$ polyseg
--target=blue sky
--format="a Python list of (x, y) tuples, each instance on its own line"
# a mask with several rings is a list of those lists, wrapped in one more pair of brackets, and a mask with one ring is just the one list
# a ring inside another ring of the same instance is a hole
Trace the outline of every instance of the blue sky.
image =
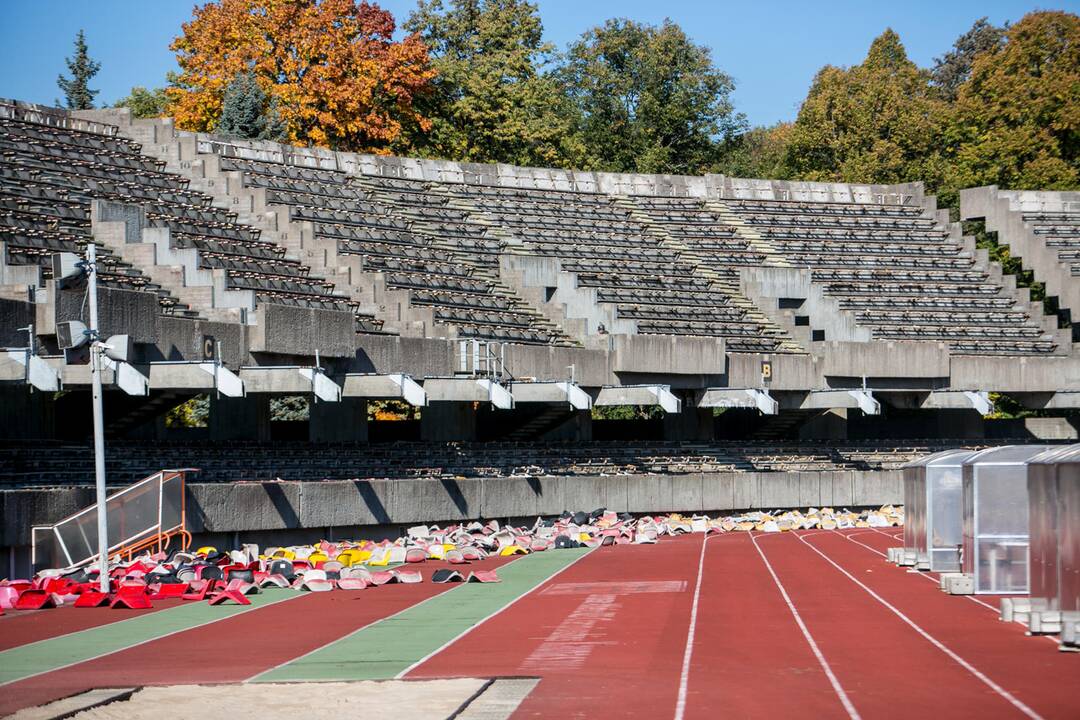
[[(682, 0), (538, 0), (546, 36), (561, 49), (587, 29), (615, 16), (657, 24), (667, 16), (681, 25), (696, 42), (711, 47), (715, 64), (736, 79), (735, 105), (755, 125), (793, 119), (816, 71), (825, 64), (848, 65), (860, 62), (873, 38), (887, 27), (897, 30), (914, 62), (927, 67), (983, 14), (993, 22), (1015, 21), (1034, 8), (1080, 11), (1080, 0), (1060, 0), (1043, 6), (1009, 0), (910, 0), (891, 2), (832, 0), (828, 3), (784, 0), (691, 2)], [(110, 103), (125, 95), (133, 85), (158, 86), (176, 62), (167, 47), (191, 14), (193, 0), (0, 0), (0, 96), (50, 104), (60, 95), (55, 84), (78, 28), (85, 29), (92, 56), (102, 63), (102, 70), (90, 87), (102, 90), (97, 102)], [(415, 5), (415, 0), (383, 0), (379, 3), (402, 21)]]

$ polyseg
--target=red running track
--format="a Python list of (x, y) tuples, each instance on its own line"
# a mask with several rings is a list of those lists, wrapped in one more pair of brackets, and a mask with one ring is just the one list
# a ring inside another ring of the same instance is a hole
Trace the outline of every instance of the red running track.
[[(541, 676), (540, 683), (518, 709), (514, 717), (669, 717), (675, 706), (702, 536), (663, 538), (658, 545), (630, 545), (598, 549), (410, 672), (408, 677)], [(628, 581), (652, 585), (628, 586)], [(592, 583), (592, 588), (573, 584)]]
[[(1020, 624), (997, 622), (994, 614), (984, 606), (940, 592), (935, 584), (914, 577), (905, 570), (888, 564), (872, 552), (837, 534), (827, 533), (806, 537), (808, 542), (924, 630), (1036, 713), (1045, 718), (1074, 718), (1078, 717), (1077, 684), (1080, 679), (1080, 664), (1074, 655), (1057, 652), (1054, 643), (1043, 639), (1028, 637)], [(864, 589), (836, 571), (852, 591), (870, 597)], [(1006, 707), (1002, 715), (1008, 715), (1011, 708)], [(991, 604), (994, 598), (982, 598)]]
[(7, 610), (0, 620), (0, 652), (30, 643), (52, 638), (175, 607), (184, 601), (177, 599), (155, 601), (153, 608), (140, 610), (101, 608), (77, 608), (66, 606), (54, 609), (31, 611)]
[(747, 533), (711, 536), (706, 542), (698, 620), (688, 679), (685, 718), (716, 718), (718, 708), (731, 717), (753, 717), (769, 714), (780, 704), (799, 709), (800, 716), (815, 718), (845, 718), (847, 714)]
[[(857, 712), (864, 717), (913, 717), (940, 709), (947, 700), (952, 718), (987, 718), (1008, 716), (1009, 706), (975, 677), (953, 662), (883, 606), (853, 584), (793, 534), (758, 536), (757, 542), (770, 562)], [(808, 536), (818, 537), (821, 533), (809, 532)], [(882, 564), (875, 572), (887, 570)]]
[[(98, 687), (241, 682), (341, 638), (358, 629), (453, 588), (458, 585), (429, 583), (431, 573), (446, 563), (429, 561), (422, 566), (425, 583), (368, 588), (360, 591), (337, 591), (305, 594), (155, 640), (131, 648), (7, 685), (0, 694), (0, 716)], [(493, 569), (515, 558), (493, 557), (469, 565), (475, 569)]]

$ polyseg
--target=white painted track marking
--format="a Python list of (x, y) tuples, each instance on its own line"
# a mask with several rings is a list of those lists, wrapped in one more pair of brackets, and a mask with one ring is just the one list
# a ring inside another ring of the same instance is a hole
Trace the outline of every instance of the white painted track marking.
[(824, 553), (810, 543), (795, 535), (797, 539), (824, 559), (835, 568), (895, 615), (916, 632), (1025, 715), (1034, 720), (1041, 720), (1041, 716), (1021, 701), (1015, 697), (918, 625), (899, 610), (848, 572)]
[[(1000, 616), (1000, 609), (983, 601), (972, 595), (964, 595), (959, 597), (961, 597), (987, 609)], [(882, 557), (887, 557), (887, 555), (874, 548), (852, 538), (859, 533), (851, 533), (850, 535), (841, 533), (836, 533), (856, 544), (861, 546)], [(917, 572), (917, 576), (934, 583), (938, 582), (937, 578), (923, 572)], [(1042, 637), (1058, 646), (1059, 640), (1053, 635), (1040, 635), (1032, 637)], [(1018, 624), (1025, 625), (1017, 619)]]
[(695, 588), (692, 603), (690, 619), (682, 663), (679, 687), (674, 716), (675, 720), (683, 720), (686, 706), (688, 689), (688, 679), (693, 649), (693, 645), (697, 619), (699, 600), (703, 574), (703, 564), (707, 541), (709, 537), (707, 532), (702, 539)]
[(751, 531), (750, 539), (765, 565), (804, 637), (829, 681), (833, 689), (851, 720), (860, 720), (860, 716), (829, 665), (823, 654), (804, 622), (782, 583), (757, 542), (755, 535)]

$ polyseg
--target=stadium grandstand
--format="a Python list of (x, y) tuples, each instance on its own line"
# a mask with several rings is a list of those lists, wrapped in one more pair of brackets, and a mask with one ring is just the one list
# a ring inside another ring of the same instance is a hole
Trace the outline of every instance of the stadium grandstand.
[[(914, 184), (868, 186), (733, 178), (613, 174), (351, 154), (176, 131), (170, 119), (135, 120), (125, 108), (70, 112), (8, 100), (0, 101), (0, 324), (2, 529), (0, 568), (28, 570), (31, 528), (88, 504), (93, 480), (87, 356), (59, 346), (58, 326), (85, 318), (85, 287), (68, 287), (53, 275), (55, 257), (97, 244), (101, 334), (130, 337), (133, 353), (105, 367), (109, 485), (122, 486), (165, 466), (199, 468), (188, 484), (199, 538), (319, 535), (362, 518), (377, 526), (544, 514), (602, 506), (620, 512), (698, 511), (827, 505), (868, 506), (902, 502), (899, 466), (939, 448), (1075, 440), (1080, 378), (1075, 329), (1058, 320), (1080, 305), (1080, 202), (1075, 194), (974, 189), (962, 193), (962, 219), (985, 221), (1060, 302), (1051, 316)], [(209, 417), (203, 427), (169, 427), (164, 414), (198, 395), (209, 395)], [(308, 419), (278, 422), (271, 417), (272, 398), (305, 397)], [(992, 420), (1000, 394), (1040, 417)], [(369, 419), (369, 402), (409, 408), (402, 420)], [(608, 405), (645, 407), (623, 420), (595, 412)]]

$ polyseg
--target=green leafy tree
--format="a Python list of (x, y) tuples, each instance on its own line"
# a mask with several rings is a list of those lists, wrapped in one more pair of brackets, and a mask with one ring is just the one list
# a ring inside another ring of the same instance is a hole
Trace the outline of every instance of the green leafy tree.
[(555, 49), (542, 40), (543, 28), (535, 4), (520, 0), (422, 0), (403, 27), (418, 34), (427, 45), (436, 74), (431, 93), (417, 101), (432, 122), (430, 132), (411, 138), (422, 155), (474, 162), (503, 162), (537, 166), (572, 164), (574, 156), (580, 153), (573, 136), (570, 108), (550, 71)]
[[(94, 99), (99, 91), (89, 89), (89, 82), (100, 70), (100, 64), (89, 57), (87, 45), (85, 39), (84, 32), (80, 29), (75, 40), (75, 56), (64, 59), (71, 75), (70, 79), (61, 74), (57, 79), (57, 85), (64, 94), (66, 107), (73, 110), (84, 110), (93, 108)], [(55, 104), (61, 105), (58, 99)]]
[(590, 30), (571, 45), (559, 74), (575, 107), (591, 168), (619, 172), (663, 172), (693, 174), (708, 171), (719, 156), (719, 144), (745, 128), (745, 119), (735, 112), (730, 97), (735, 87), (732, 79), (714, 66), (709, 49), (693, 43), (679, 26), (667, 19), (658, 27), (618, 18)]
[(735, 177), (753, 178), (786, 179), (788, 174), (785, 158), (792, 130), (792, 123), (779, 123), (770, 127), (755, 127), (724, 142), (720, 149), (720, 157), (714, 169), (715, 172)]
[(227, 137), (242, 139), (273, 140), (281, 140), (285, 138), (285, 126), (278, 113), (276, 103), (260, 86), (254, 73), (249, 71), (237, 75), (225, 89), (221, 116), (215, 129), (215, 133)]
[(931, 74), (933, 83), (947, 100), (954, 101), (961, 85), (967, 82), (970, 77), (975, 58), (980, 54), (997, 50), (1004, 44), (1008, 26), (998, 27), (990, 24), (985, 16), (975, 22), (972, 28), (958, 38), (951, 49), (942, 56), (936, 59)]
[(164, 116), (169, 101), (164, 88), (147, 89), (141, 86), (134, 86), (129, 95), (116, 101), (114, 107), (120, 108), (124, 107), (129, 108), (133, 117), (138, 118), (152, 118)]
[(944, 160), (939, 152), (946, 125), (947, 105), (930, 85), (928, 72), (919, 69), (909, 60), (897, 34), (890, 29), (874, 40), (863, 63), (847, 69), (828, 66), (819, 71), (792, 127), (785, 161), (793, 177), (804, 180), (867, 183), (893, 183), (922, 180), (932, 191), (940, 185), (944, 172)]
[(951, 187), (960, 188), (993, 183), (1009, 189), (1072, 189), (1080, 187), (1080, 17), (1068, 12), (1033, 12), (1008, 29), (1006, 44), (974, 58), (970, 79), (959, 88), (949, 136), (952, 164)]

